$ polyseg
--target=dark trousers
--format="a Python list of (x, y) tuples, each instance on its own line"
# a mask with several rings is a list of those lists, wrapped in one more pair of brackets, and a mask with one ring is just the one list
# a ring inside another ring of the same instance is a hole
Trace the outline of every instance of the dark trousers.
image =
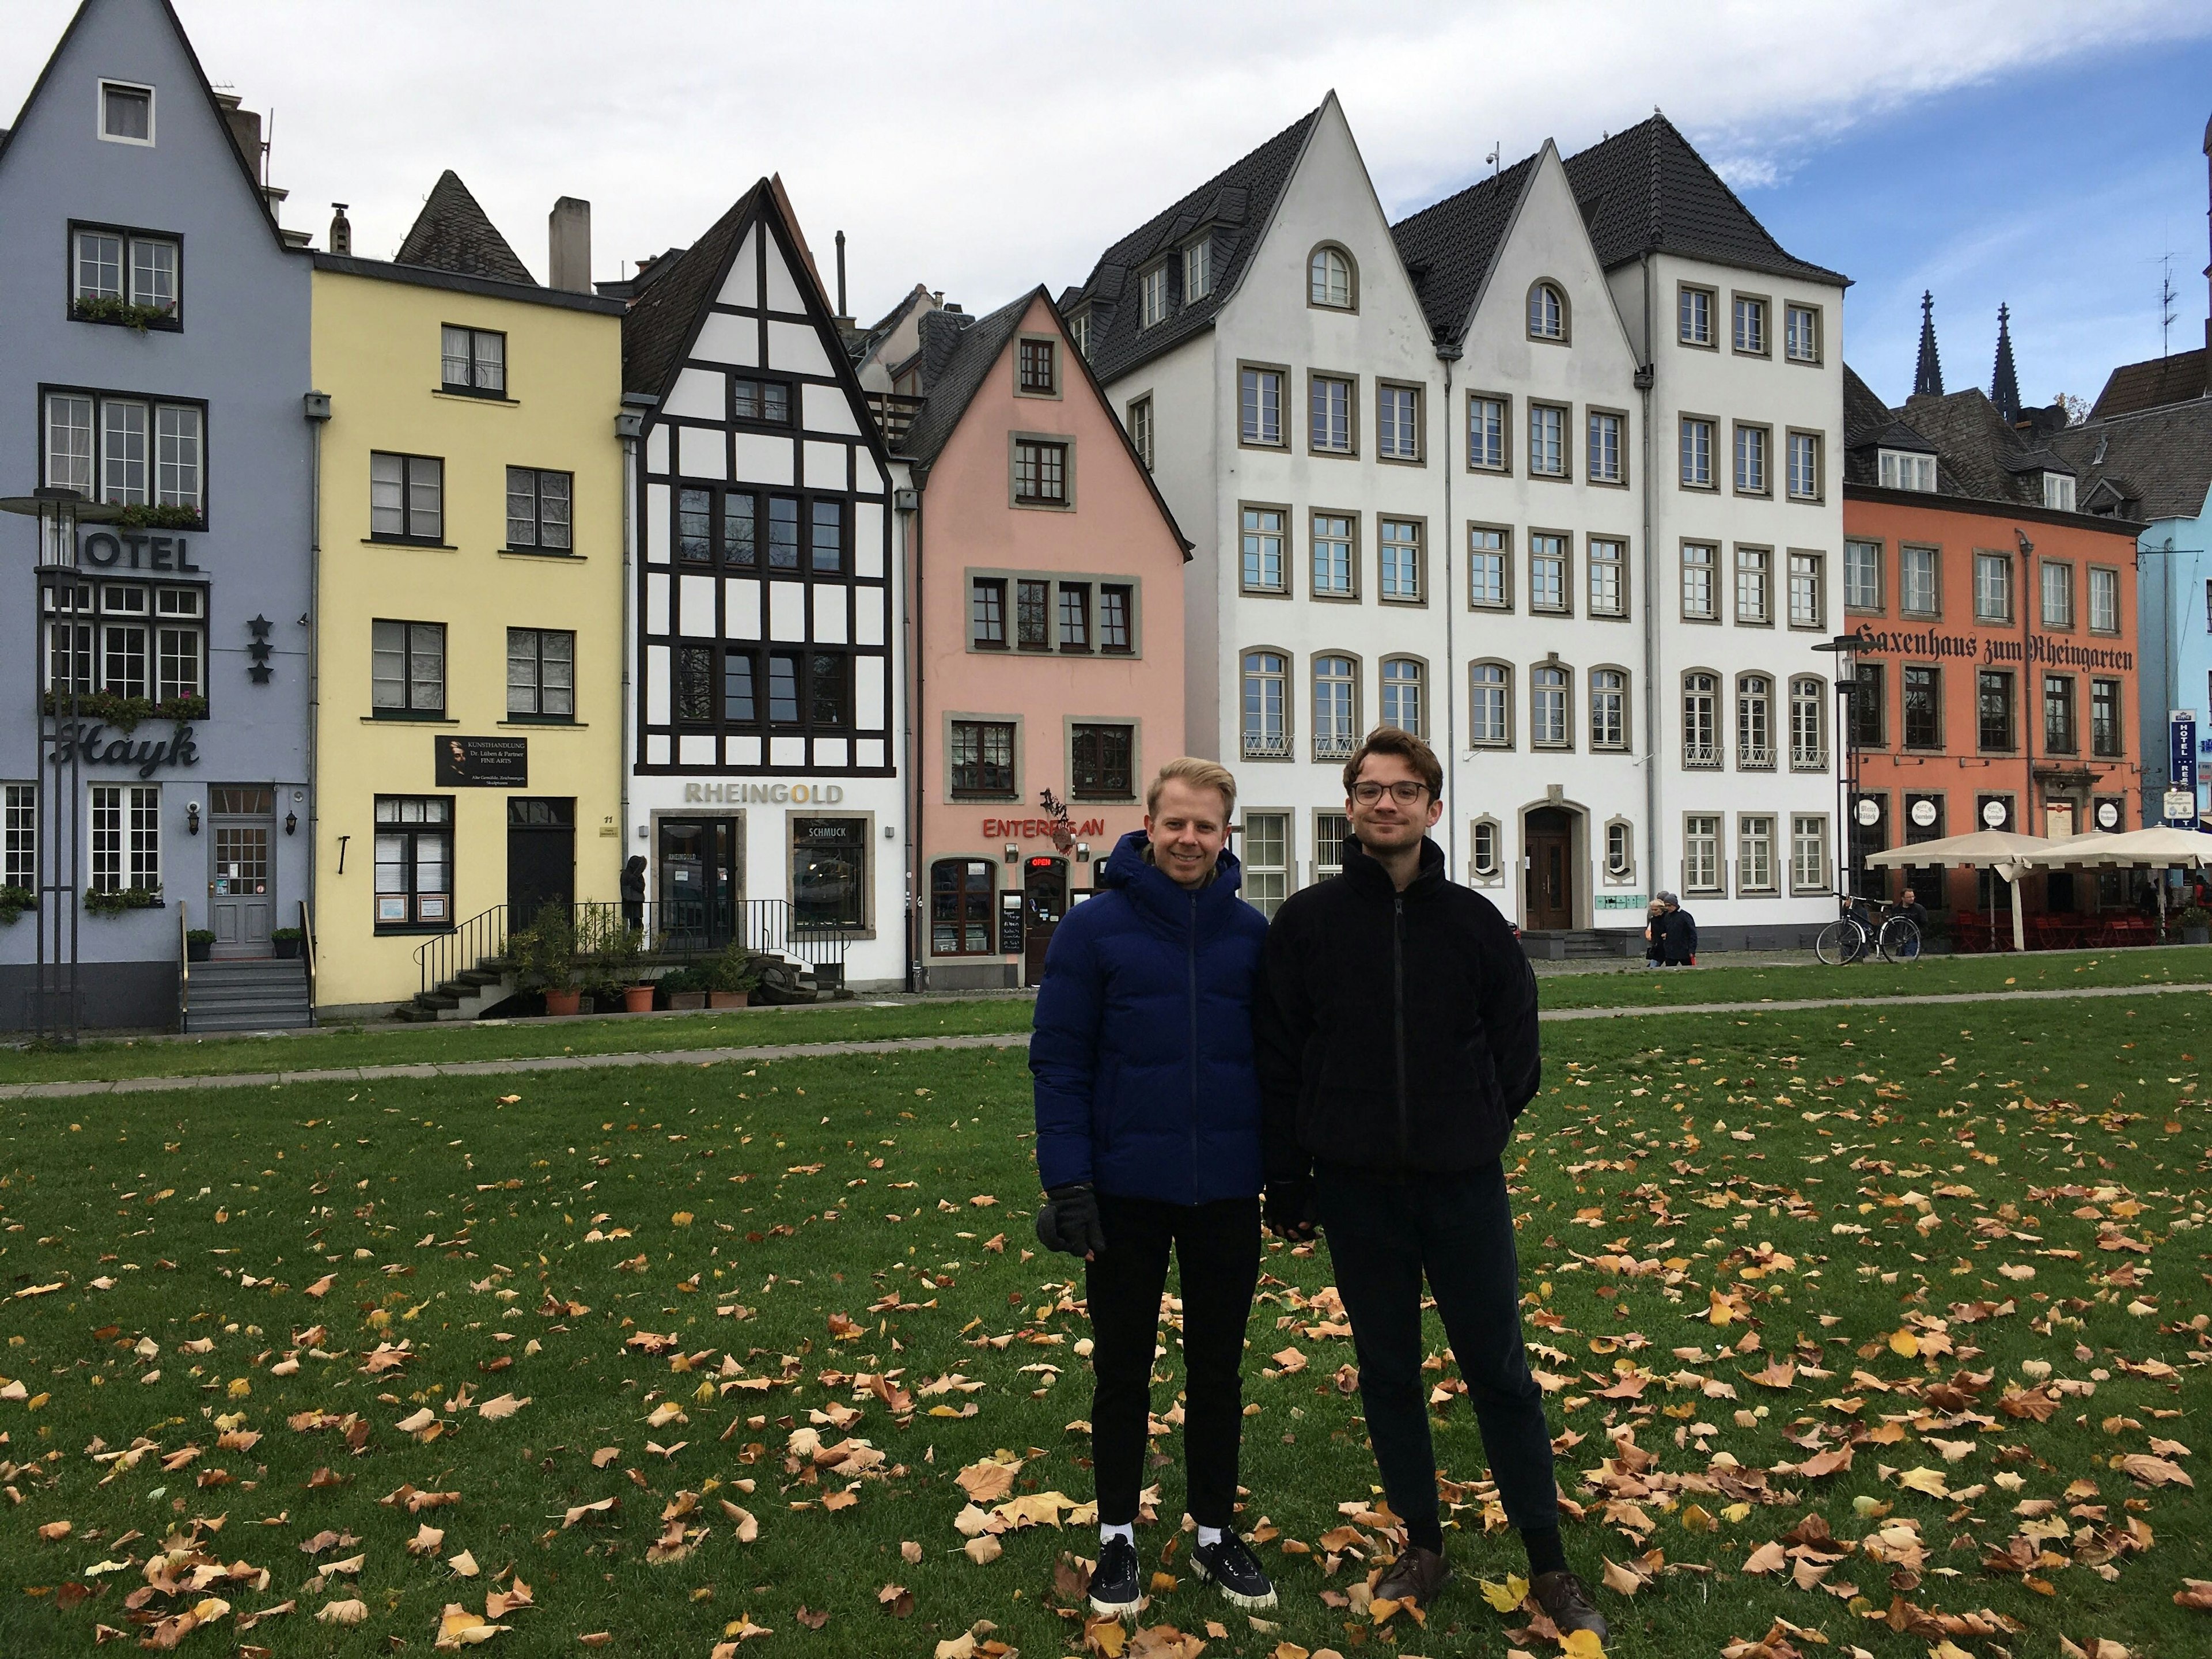
[(1095, 1377), (1092, 1438), (1099, 1519), (1105, 1525), (1134, 1522), (1143, 1481), (1152, 1372), (1171, 1248), (1179, 1267), (1186, 1382), (1182, 1437), (1187, 1467), (1188, 1511), (1200, 1525), (1228, 1528), (1233, 1518), (1242, 1422), (1241, 1370), (1245, 1330), (1260, 1267), (1261, 1212), (1257, 1197), (1189, 1206), (1100, 1193), (1097, 1195), (1107, 1247), (1085, 1270)]
[(1552, 1448), (1540, 1389), (1530, 1375), (1522, 1340), (1516, 1249), (1503, 1164), (1494, 1161), (1474, 1171), (1389, 1182), (1327, 1164), (1319, 1170), (1318, 1209), (1356, 1346), (1364, 1409), (1389, 1503), (1401, 1518), (1422, 1531), (1437, 1523), (1436, 1467), (1423, 1378), (1422, 1286), (1425, 1276), (1474, 1409), (1503, 1508), (1513, 1526), (1526, 1532), (1558, 1525)]

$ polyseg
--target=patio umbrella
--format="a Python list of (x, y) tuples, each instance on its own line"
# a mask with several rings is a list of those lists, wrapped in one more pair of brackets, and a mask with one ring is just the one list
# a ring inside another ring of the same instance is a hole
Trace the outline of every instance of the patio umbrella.
[[(2154, 826), (2116, 835), (2088, 835), (2055, 843), (2023, 859), (2021, 867), (2050, 867), (2060, 865), (2153, 869), (2212, 867), (2212, 836), (2197, 830), (2170, 826)], [(2156, 885), (2160, 939), (2166, 934), (2166, 886), (2162, 878)]]
[(1870, 866), (1891, 868), (1939, 864), (1996, 870), (2007, 881), (2010, 894), (2014, 950), (2025, 951), (2025, 927), (2017, 877), (2027, 856), (2046, 851), (2055, 844), (2046, 838), (1998, 830), (1986, 830), (1935, 841), (1911, 844), (1875, 854), (1866, 860)]

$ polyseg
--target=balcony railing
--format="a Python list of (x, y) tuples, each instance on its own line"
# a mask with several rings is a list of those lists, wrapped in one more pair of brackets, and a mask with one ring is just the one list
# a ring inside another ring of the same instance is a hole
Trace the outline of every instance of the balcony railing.
[(1826, 747), (1793, 747), (1790, 757), (1790, 769), (1796, 771), (1825, 772), (1829, 769), (1829, 755)]
[(1692, 741), (1685, 742), (1682, 764), (1686, 768), (1718, 769), (1722, 764), (1721, 750), (1715, 743)]
[(1743, 744), (1738, 747), (1738, 769), (1773, 769), (1776, 763), (1775, 752), (1771, 744)]
[(1349, 758), (1357, 748), (1356, 739), (1349, 734), (1316, 735), (1313, 740), (1313, 757), (1316, 761), (1342, 761)]
[(1260, 732), (1247, 731), (1242, 736), (1242, 755), (1244, 759), (1290, 759), (1292, 755), (1292, 740), (1286, 732)]
[(924, 400), (919, 397), (888, 392), (870, 392), (866, 394), (869, 409), (884, 438), (886, 447), (893, 450), (900, 449)]

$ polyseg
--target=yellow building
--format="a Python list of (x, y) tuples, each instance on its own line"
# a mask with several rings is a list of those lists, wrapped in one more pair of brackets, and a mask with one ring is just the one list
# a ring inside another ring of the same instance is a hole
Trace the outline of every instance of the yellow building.
[(313, 385), (330, 399), (320, 435), (318, 515), (315, 1002), (323, 1015), (382, 1012), (495, 952), (505, 932), (544, 901), (617, 902), (621, 872), (623, 452), (615, 426), (621, 399), (622, 305), (590, 292), (587, 204), (563, 198), (550, 217), (550, 286), (538, 285), (454, 173), (444, 173), (392, 262), (354, 258), (342, 210), (313, 272)]

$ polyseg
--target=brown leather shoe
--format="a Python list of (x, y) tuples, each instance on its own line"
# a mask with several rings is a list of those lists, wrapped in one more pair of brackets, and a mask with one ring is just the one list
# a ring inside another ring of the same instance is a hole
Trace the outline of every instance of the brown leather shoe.
[(1403, 1550), (1377, 1583), (1372, 1593), (1375, 1598), (1386, 1598), (1426, 1610), (1431, 1601), (1451, 1577), (1450, 1565), (1440, 1553), (1409, 1545)]
[(1555, 1571), (1538, 1576), (1530, 1585), (1531, 1593), (1562, 1635), (1585, 1629), (1595, 1634), (1601, 1643), (1609, 1638), (1609, 1626), (1595, 1607), (1589, 1588), (1578, 1576), (1570, 1571)]

